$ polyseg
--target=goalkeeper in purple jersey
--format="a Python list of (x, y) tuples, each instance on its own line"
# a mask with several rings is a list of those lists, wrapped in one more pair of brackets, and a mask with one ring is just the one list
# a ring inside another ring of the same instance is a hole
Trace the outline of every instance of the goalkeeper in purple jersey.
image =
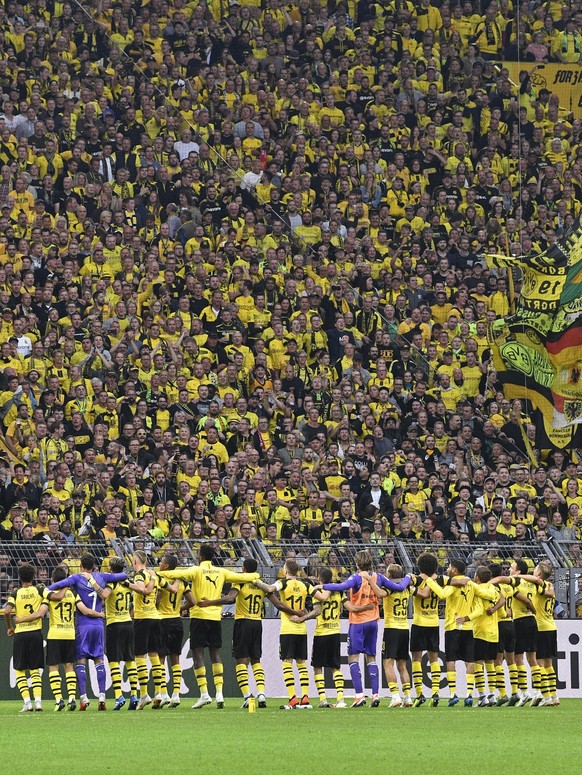
[(76, 672), (80, 695), (80, 710), (85, 711), (89, 705), (87, 694), (87, 659), (92, 659), (95, 664), (99, 693), (98, 710), (106, 710), (105, 699), (106, 671), (103, 663), (105, 640), (104, 617), (105, 619), (104, 606), (101, 595), (106, 584), (125, 581), (128, 575), (124, 573), (106, 573), (94, 572), (96, 558), (89, 554), (83, 554), (80, 559), (81, 573), (75, 574), (51, 585), (49, 590), (57, 590), (66, 587), (73, 588), (81, 601), (90, 609), (103, 615), (97, 618), (78, 613), (76, 617)]

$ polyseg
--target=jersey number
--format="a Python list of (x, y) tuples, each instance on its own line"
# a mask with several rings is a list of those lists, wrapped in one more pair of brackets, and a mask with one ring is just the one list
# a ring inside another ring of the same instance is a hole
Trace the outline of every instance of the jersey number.
[(254, 615), (258, 615), (261, 613), (262, 605), (262, 595), (251, 594), (244, 597), (244, 600), (247, 601), (248, 608), (249, 614)]
[(323, 621), (330, 621), (334, 620), (338, 618), (339, 606), (339, 602), (336, 600), (332, 601), (328, 601), (324, 603), (321, 616), (322, 616)]
[(73, 606), (71, 602), (60, 602), (55, 606), (55, 610), (59, 612), (60, 616), (62, 622), (70, 623), (73, 618)]
[(131, 605), (132, 595), (131, 597), (131, 592), (121, 592), (121, 591), (116, 594), (115, 603), (115, 608), (118, 613), (128, 611)]

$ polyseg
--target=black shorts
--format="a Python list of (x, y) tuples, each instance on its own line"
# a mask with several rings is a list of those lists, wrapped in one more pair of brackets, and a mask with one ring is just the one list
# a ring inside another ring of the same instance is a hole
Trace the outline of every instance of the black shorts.
[(489, 662), (494, 662), (497, 657), (498, 651), (498, 646), (497, 642), (490, 642), (477, 638), (473, 638), (474, 648), (474, 658), (476, 662), (484, 661)]
[(439, 626), (433, 626), (427, 627), (412, 624), (411, 628), (410, 637), (410, 652), (439, 652)]
[(159, 619), (136, 619), (134, 622), (134, 647), (136, 655), (142, 656), (149, 653), (159, 653), (161, 646), (161, 631)]
[(134, 636), (134, 623), (130, 622), (118, 622), (107, 625), (106, 630), (106, 651), (107, 659), (111, 662), (129, 662), (134, 661), (135, 657)]
[(557, 659), (557, 630), (552, 630), (550, 631), (538, 631), (537, 638), (537, 648), (536, 655), (537, 659)]
[(334, 634), (314, 636), (312, 649), (311, 666), (316, 667), (339, 669), (341, 664), (340, 650), (341, 638), (339, 632)]
[(307, 658), (307, 634), (280, 634), (280, 659), (283, 661), (289, 661), (296, 660), (305, 661)]
[(389, 628), (385, 628), (383, 636), (382, 655), (383, 659), (407, 660), (409, 657), (409, 643), (410, 637), (408, 629)]
[(451, 662), (462, 661), (466, 663), (472, 663), (474, 660), (474, 641), (473, 632), (469, 630), (460, 630), (456, 629), (445, 632), (445, 653), (447, 662)]
[(175, 618), (160, 619), (161, 635), (161, 648), (159, 652), (160, 657), (164, 658), (170, 655), (174, 656), (181, 654), (183, 641), (184, 632), (182, 620), (179, 616)]
[(537, 637), (538, 635), (537, 624), (534, 616), (525, 616), (514, 621), (516, 634), (515, 654), (521, 654), (537, 651)]
[(207, 648), (220, 649), (222, 646), (222, 630), (220, 621), (194, 618), (190, 620), (190, 647), (192, 651), (198, 648)]
[(46, 645), (46, 664), (50, 666), (68, 663), (75, 663), (76, 659), (75, 650), (75, 639), (48, 639)]
[(511, 620), (503, 620), (498, 622), (498, 635), (499, 639), (498, 644), (498, 653), (514, 653), (516, 646), (516, 631), (514, 622)]
[(34, 630), (29, 632), (21, 632), (14, 635), (13, 646), (13, 666), (15, 670), (30, 670), (44, 668), (44, 660), (43, 637), (41, 630)]
[(244, 619), (236, 619), (234, 623), (232, 652), (235, 659), (249, 659), (252, 661), (257, 661), (261, 659), (262, 653), (262, 621), (258, 620)]

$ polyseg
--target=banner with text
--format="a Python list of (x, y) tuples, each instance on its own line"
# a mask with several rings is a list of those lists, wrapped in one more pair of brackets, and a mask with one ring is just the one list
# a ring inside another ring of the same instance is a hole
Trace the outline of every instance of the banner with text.
[(538, 93), (540, 89), (545, 88), (559, 96), (560, 106), (572, 112), (575, 118), (582, 119), (582, 67), (578, 64), (568, 64), (554, 63), (544, 64), (535, 71), (536, 63), (530, 62), (501, 62), (502, 66), (508, 69), (510, 78), (515, 84), (519, 84), (519, 71), (524, 70), (530, 73), (532, 84)]

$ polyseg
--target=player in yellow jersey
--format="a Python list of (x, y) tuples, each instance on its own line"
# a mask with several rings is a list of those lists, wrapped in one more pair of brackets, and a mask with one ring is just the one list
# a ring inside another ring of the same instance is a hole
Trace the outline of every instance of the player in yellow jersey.
[[(19, 569), (19, 580), (21, 585), (18, 590), (9, 597), (4, 609), (4, 613), (8, 637), (14, 636), (13, 649), (13, 664), (16, 675), (16, 683), (24, 703), (21, 712), (42, 711), (42, 686), (40, 669), (44, 667), (43, 641), (40, 617), (30, 621), (13, 622), (13, 617), (23, 618), (38, 611), (42, 603), (42, 597), (35, 583), (35, 568), (29, 564), (23, 564)], [(34, 700), (34, 709), (31, 699), (27, 674), (27, 670), (30, 678), (30, 686)]]
[[(292, 612), (282, 611), (280, 637), (280, 656), (283, 666), (283, 674), (290, 701), (279, 707), (284, 710), (300, 708), (311, 708), (309, 697), (309, 677), (307, 665), (307, 629), (304, 621), (293, 620), (305, 614), (309, 599), (326, 597), (317, 591), (308, 580), (298, 578), (299, 566), (295, 560), (288, 559), (283, 566), (284, 578), (276, 581), (274, 585), (269, 586), (260, 581), (255, 582), (257, 587), (268, 593), (278, 592), (280, 601)], [(293, 669), (293, 661), (296, 664), (300, 682), (300, 694), (296, 693)]]
[[(292, 615), (294, 612), (280, 601), (275, 595), (258, 588), (254, 582), (241, 582), (232, 586), (228, 594), (216, 600), (202, 600), (197, 603), (201, 607), (235, 604), (235, 619), (233, 633), (233, 653), (236, 663), (236, 675), (238, 684), (244, 699), (242, 707), (248, 708), (250, 700), (253, 696), (250, 689), (248, 668), (250, 664), (254, 676), (257, 692), (257, 701), (259, 709), (267, 707), (265, 695), (265, 674), (261, 663), (262, 651), (262, 622), (265, 596), (280, 610)], [(257, 561), (253, 558), (246, 558), (243, 563), (243, 572), (248, 573), (257, 573)]]
[[(113, 692), (115, 697), (114, 711), (120, 710), (124, 705), (126, 701), (121, 689), (122, 679), (121, 662), (124, 662), (130, 686), (130, 697), (128, 710), (133, 711), (138, 708), (138, 673), (135, 659), (134, 636), (134, 627), (131, 615), (133, 607), (133, 594), (129, 587), (127, 582), (109, 582), (102, 591), (102, 599), (105, 603), (106, 623), (106, 653), (109, 665)], [(110, 572), (119, 573), (123, 572), (125, 563), (122, 558), (114, 557), (109, 559)]]
[[(49, 682), (55, 698), (55, 711), (62, 711), (66, 706), (69, 711), (73, 711), (77, 708), (76, 698), (75, 649), (75, 610), (77, 606), (81, 606), (85, 614), (91, 616), (95, 614), (84, 606), (70, 588), (56, 592), (52, 592), (47, 589), (43, 590), (43, 601), (37, 612), (26, 617), (28, 621), (40, 619), (49, 613), (49, 629), (47, 635), (46, 662), (49, 666)], [(64, 566), (57, 566), (52, 573), (52, 582), (60, 581), (68, 576), (68, 568)], [(60, 673), (59, 668), (60, 664), (64, 665), (68, 697), (67, 706), (63, 699)], [(15, 622), (24, 622), (24, 618), (15, 617)]]
[(413, 622), (410, 635), (410, 645), (412, 661), (412, 676), (416, 694), (413, 706), (418, 708), (426, 701), (422, 691), (423, 679), (421, 658), (423, 652), (427, 652), (430, 664), (432, 696), (430, 702), (431, 706), (436, 707), (439, 702), (439, 692), (441, 676), (440, 664), (438, 660), (439, 642), (439, 613), (438, 609), (439, 599), (438, 595), (429, 588), (426, 578), (434, 576), (441, 587), (448, 583), (448, 579), (442, 576), (436, 577), (438, 562), (436, 557), (426, 552), (419, 555), (417, 559), (417, 565), (420, 575), (412, 580), (415, 590), (413, 596)]
[(485, 566), (479, 566), (476, 570), (474, 583), (469, 583), (474, 590), (473, 605), (470, 614), (456, 616), (456, 624), (461, 627), (471, 622), (473, 627), (474, 661), (476, 665), (482, 665), (487, 674), (489, 694), (484, 691), (484, 681), (478, 704), (479, 708), (495, 704), (496, 675), (495, 662), (497, 655), (498, 627), (497, 618), (494, 614), (505, 603), (505, 599), (500, 593), (497, 587), (490, 583), (492, 578), (490, 569)]
[[(448, 706), (452, 707), (460, 701), (456, 691), (457, 680), (456, 667), (457, 662), (461, 660), (465, 665), (466, 683), (467, 691), (464, 705), (470, 707), (473, 703), (472, 697), (475, 683), (474, 658), (474, 640), (472, 624), (468, 621), (458, 627), (456, 618), (467, 616), (472, 612), (475, 590), (465, 575), (466, 567), (465, 561), (460, 558), (452, 558), (447, 569), (448, 585), (444, 587), (440, 586), (436, 580), (430, 577), (426, 579), (427, 586), (441, 599), (445, 599), (445, 652), (447, 672), (447, 678), (450, 694)], [(455, 583), (460, 582), (462, 586)]]
[[(314, 605), (313, 610), (302, 616), (294, 615), (290, 618), (293, 622), (300, 623), (315, 618), (317, 622), (313, 639), (311, 664), (313, 668), (315, 683), (318, 691), (320, 708), (331, 708), (326, 696), (325, 688), (324, 667), (333, 670), (333, 678), (337, 695), (336, 708), (347, 708), (344, 698), (344, 679), (341, 668), (340, 648), (341, 644), (340, 631), (340, 619), (343, 601), (342, 593), (328, 591), (321, 594), (320, 601)], [(332, 579), (332, 571), (328, 568), (322, 568), (319, 573), (319, 580), (321, 584), (331, 583)]]
[[(414, 591), (414, 587), (409, 587), (401, 591), (395, 591), (380, 587), (368, 574), (368, 579), (372, 588), (378, 597), (383, 599), (384, 624), (383, 645), (382, 649), (384, 669), (388, 686), (392, 699), (389, 707), (411, 707), (413, 703), (410, 695), (411, 689), (410, 677), (407, 667), (409, 652), (408, 606), (411, 595)], [(387, 567), (387, 577), (392, 580), (397, 581), (403, 578), (403, 568), (397, 564), (392, 564)], [(402, 699), (399, 693), (395, 665), (399, 673), (402, 690), (404, 696)]]
[[(211, 661), (218, 708), (224, 708), (223, 685), (223, 666), (221, 658), (222, 637), (221, 626), (222, 606), (218, 604), (207, 606), (195, 606), (190, 609), (190, 645), (193, 657), (195, 675), (200, 692), (200, 698), (192, 707), (196, 710), (212, 703), (208, 690), (204, 660), (204, 650), (208, 648)], [(214, 600), (220, 597), (225, 583), (239, 583), (250, 582), (258, 579), (258, 573), (237, 573), (225, 567), (217, 567), (212, 563), (216, 552), (210, 544), (202, 544), (199, 551), (199, 565), (185, 568), (177, 568), (173, 570), (158, 570), (159, 577), (167, 579), (181, 579), (191, 582), (192, 595), (195, 601)]]
[[(181, 611), (190, 609), (196, 604), (192, 595), (189, 584), (181, 579), (177, 579), (172, 582), (167, 579), (160, 579), (157, 595), (157, 608), (160, 616), (161, 636), (161, 649), (159, 653), (163, 670), (165, 670), (165, 660), (168, 659), (172, 676), (172, 693), (169, 707), (177, 707), (180, 703), (180, 690), (182, 678), (182, 670), (180, 662), (180, 657), (182, 649), (184, 628), (181, 616)], [(177, 556), (169, 554), (162, 556), (159, 567), (160, 570), (174, 570), (177, 566)]]
[(553, 584), (549, 580), (552, 574), (552, 565), (547, 561), (543, 561), (536, 566), (532, 575), (519, 576), (523, 580), (535, 584), (537, 589), (533, 600), (538, 631), (536, 657), (541, 673), (541, 690), (543, 697), (539, 702), (537, 697), (532, 700), (532, 706), (538, 705), (553, 706), (560, 704), (557, 695), (555, 667), (553, 667), (554, 661), (557, 657), (557, 627), (554, 617), (556, 598)]
[(127, 586), (136, 593), (134, 597), (134, 643), (140, 695), (137, 709), (141, 710), (153, 702), (148, 692), (148, 673), (146, 657), (149, 657), (155, 689), (153, 708), (158, 709), (170, 704), (170, 698), (167, 692), (165, 673), (160, 661), (161, 636), (160, 617), (156, 606), (157, 590), (157, 578), (155, 573), (147, 568), (147, 554), (140, 550), (132, 555), (132, 564), (135, 571), (133, 581)]
[[(498, 584), (499, 589), (505, 600), (505, 604), (497, 610), (498, 626), (498, 654), (495, 662), (497, 681), (497, 688), (499, 695), (496, 706), (513, 706), (519, 701), (517, 667), (515, 659), (515, 644), (516, 640), (515, 627), (513, 620), (512, 609), (513, 597), (516, 591), (514, 587), (508, 584)], [(505, 677), (505, 673), (503, 665), (504, 659), (508, 667), (511, 692), (511, 696), (507, 696)], [(499, 576), (503, 570), (500, 564), (491, 564), (490, 567), (493, 577)]]
[[(512, 608), (516, 634), (516, 644), (515, 649), (518, 678), (518, 692), (519, 698), (515, 705), (520, 708), (528, 702), (541, 696), (541, 673), (536, 657), (538, 632), (533, 601), (537, 591), (537, 586), (519, 576), (528, 574), (529, 569), (524, 559), (517, 559), (510, 565), (510, 576), (498, 576), (493, 579), (493, 583), (509, 584), (515, 589)], [(527, 674), (524, 659), (524, 654), (530, 667), (532, 688), (531, 694), (527, 689)]]

